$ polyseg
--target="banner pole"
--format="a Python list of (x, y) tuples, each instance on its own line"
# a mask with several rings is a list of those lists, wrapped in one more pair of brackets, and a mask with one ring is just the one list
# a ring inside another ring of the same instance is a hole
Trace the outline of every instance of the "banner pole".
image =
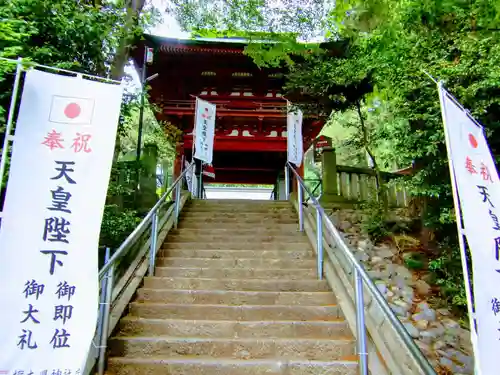
[(195, 103), (194, 122), (193, 128), (192, 139), (192, 157), (191, 162), (195, 161), (194, 160), (195, 150), (196, 130), (197, 119), (198, 109), (198, 99), (196, 96)]
[(446, 119), (446, 112), (444, 98), (444, 87), (442, 81), (437, 83), (444, 131), (446, 148), (448, 153), (448, 162), (454, 203), (458, 237), (461, 254), (461, 261), (464, 279), (465, 289), (468, 307), (468, 311), (470, 328), (472, 345), (475, 359), (474, 361), (475, 365), (474, 371), (475, 375), (481, 375), (479, 368), (479, 359), (477, 343), (477, 335), (475, 323), (475, 315), (473, 305), (471, 284), (469, 277), (469, 268), (467, 262), (467, 255), (464, 238), (465, 234), (461, 214), (461, 207), (457, 189), (454, 167), (450, 151), (451, 150), (449, 136), (447, 131), (448, 127)]
[(4, 139), (1, 157), (0, 162), (0, 188), (3, 182), (3, 176), (4, 176), (7, 159), (9, 144), (13, 123), (15, 109), (17, 102), (18, 90), (19, 92), (20, 79), (22, 71), (22, 58), (18, 58), (16, 68), (15, 78), (13, 86), (13, 90), (10, 103)]

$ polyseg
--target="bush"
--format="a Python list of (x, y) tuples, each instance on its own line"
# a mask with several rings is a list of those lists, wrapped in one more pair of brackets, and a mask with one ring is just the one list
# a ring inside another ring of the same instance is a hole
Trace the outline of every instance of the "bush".
[(100, 240), (100, 245), (114, 249), (121, 245), (126, 238), (137, 226), (141, 220), (137, 215), (136, 211), (128, 209), (121, 210), (117, 205), (106, 205), (104, 211), (103, 219), (101, 227)]
[[(436, 285), (440, 286), (440, 293), (449, 306), (462, 316), (467, 313), (467, 301), (463, 276), (460, 250), (458, 246), (448, 246), (445, 244), (442, 248), (439, 257), (430, 261), (429, 264), (429, 268), (435, 275)], [(469, 270), (471, 270), (471, 266), (469, 261)]]
[(387, 226), (387, 215), (385, 210), (383, 204), (378, 202), (374, 200), (364, 204), (360, 207), (367, 213), (362, 221), (362, 229), (364, 233), (366, 233), (373, 242), (376, 243), (390, 234), (389, 229)]

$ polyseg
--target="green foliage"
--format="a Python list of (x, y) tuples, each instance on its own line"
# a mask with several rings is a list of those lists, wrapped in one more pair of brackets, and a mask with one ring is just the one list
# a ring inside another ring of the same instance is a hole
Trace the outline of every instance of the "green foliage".
[[(143, 141), (142, 146), (150, 144), (156, 145), (158, 149), (158, 158), (161, 160), (172, 159), (175, 150), (173, 146), (181, 133), (178, 129), (167, 123), (157, 121), (154, 114), (158, 109), (146, 101), (143, 120)], [(129, 94), (126, 101), (122, 107), (122, 117), (118, 131), (120, 137), (119, 140), (119, 158), (129, 154), (128, 160), (135, 160), (138, 135), (138, 130), (140, 107), (140, 92), (133, 94)]]
[[(143, 1), (87, 0), (0, 0), (0, 57), (15, 59), (20, 55), (25, 63), (34, 62), (41, 64), (104, 77), (109, 76), (120, 80), (123, 75), (123, 69), (128, 60), (129, 45), (131, 41), (142, 34), (145, 28), (157, 21), (157, 13)], [(135, 211), (123, 209), (123, 203), (133, 195), (131, 184), (120, 180), (119, 175), (131, 175), (122, 170), (122, 165), (114, 164), (112, 173), (101, 231), (101, 245), (117, 247), (135, 227), (139, 220)], [(126, 98), (122, 110), (117, 142), (116, 157), (121, 156), (135, 149), (135, 141), (137, 137), (138, 111), (138, 101), (136, 96), (132, 99)], [(157, 144), (161, 158), (167, 158), (171, 153), (171, 146), (160, 125), (156, 123), (151, 108), (147, 105), (144, 135), (144, 144)], [(0, 129), (4, 132), (5, 114), (10, 101), (15, 64), (0, 60)]]
[(361, 225), (364, 233), (368, 235), (371, 240), (376, 243), (383, 239), (387, 237), (390, 233), (389, 229), (387, 225), (387, 213), (385, 209), (383, 204), (379, 203), (376, 199), (372, 199), (359, 207), (367, 214), (363, 218)]
[(424, 269), (425, 265), (425, 259), (422, 254), (413, 252), (405, 254), (403, 254), (403, 259), (405, 264), (409, 269), (416, 270), (420, 270)]
[(137, 215), (136, 211), (128, 209), (122, 209), (116, 205), (106, 205), (104, 211), (100, 235), (100, 244), (114, 249), (121, 245), (124, 240), (137, 226), (141, 220)]
[[(467, 312), (467, 300), (465, 291), (465, 287), (462, 270), (460, 249), (456, 246), (451, 246), (447, 251), (443, 251), (441, 255), (435, 259), (429, 262), (429, 268), (435, 275), (435, 283), (440, 286), (440, 291), (442, 298), (446, 301), (448, 305), (454, 307), (459, 313), (464, 314)], [(469, 261), (469, 270), (471, 269)], [(471, 273), (469, 276), (472, 280)]]

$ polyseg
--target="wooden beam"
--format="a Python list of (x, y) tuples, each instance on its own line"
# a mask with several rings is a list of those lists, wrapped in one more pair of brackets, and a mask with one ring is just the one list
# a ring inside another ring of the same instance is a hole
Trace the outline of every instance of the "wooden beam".
[[(287, 148), (287, 143), (286, 138), (280, 137), (267, 138), (247, 137), (216, 137), (214, 141), (214, 151), (229, 151), (252, 152), (260, 152), (264, 151), (279, 152), (286, 152)], [(187, 134), (184, 138), (184, 149), (192, 150), (192, 136)]]

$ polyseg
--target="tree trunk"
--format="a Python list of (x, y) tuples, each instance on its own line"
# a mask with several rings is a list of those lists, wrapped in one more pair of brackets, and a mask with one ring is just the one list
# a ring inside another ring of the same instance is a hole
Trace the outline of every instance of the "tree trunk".
[(127, 16), (122, 31), (122, 37), (119, 45), (116, 51), (111, 70), (111, 79), (120, 80), (124, 74), (124, 68), (128, 61), (130, 49), (130, 46), (134, 39), (133, 29), (137, 26), (139, 18), (145, 4), (145, 0), (127, 0)]
[(383, 203), (385, 211), (387, 209), (387, 201), (385, 193), (385, 185), (382, 179), (379, 168), (374, 155), (370, 147), (369, 142), (368, 131), (365, 124), (364, 119), (361, 112), (361, 107), (359, 99), (356, 102), (356, 107), (360, 122), (362, 137), (363, 145), (373, 164), (373, 168), (375, 172), (376, 183), (377, 187), (377, 194), (379, 201)]

